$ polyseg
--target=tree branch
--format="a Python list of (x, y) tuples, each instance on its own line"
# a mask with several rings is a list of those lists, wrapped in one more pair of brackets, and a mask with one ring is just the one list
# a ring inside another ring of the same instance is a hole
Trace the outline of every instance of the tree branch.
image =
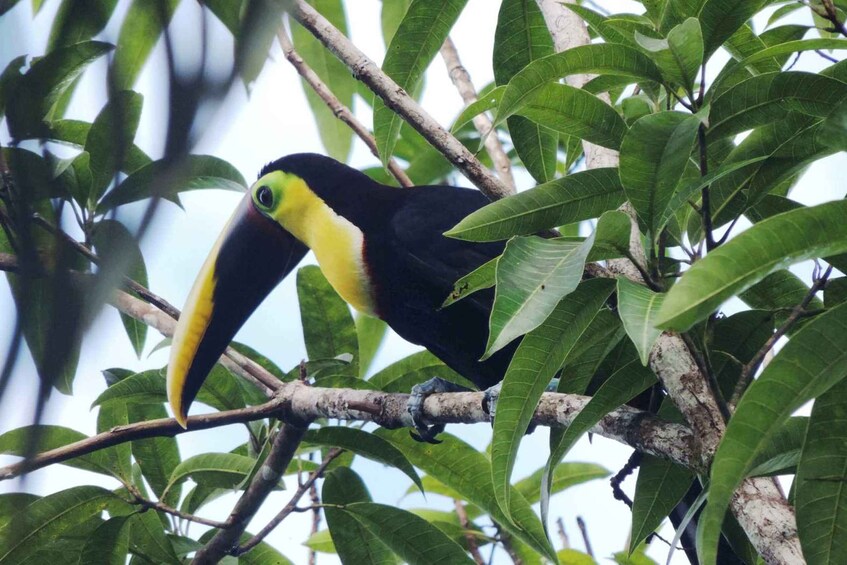
[(351, 71), (355, 77), (366, 85), (383, 100), (387, 107), (391, 108), (462, 172), (468, 179), (492, 200), (496, 200), (510, 194), (509, 189), (490, 171), (457, 139), (439, 124), (412, 98), (346, 37), (318, 12), (303, 0), (293, 0), (290, 13), (303, 27), (307, 29), (345, 64)]
[(127, 490), (134, 498), (133, 502), (141, 506), (146, 509), (153, 509), (193, 522), (217, 528), (225, 527), (224, 523), (200, 517), (171, 507), (159, 501), (155, 501), (145, 498), (135, 486), (129, 483), (125, 483), (124, 486)]
[(465, 539), (468, 549), (469, 554), (477, 565), (485, 565), (485, 561), (479, 551), (478, 544), (473, 532), (470, 531), (470, 523), (464, 503), (458, 499), (454, 499), (454, 506), (460, 525), (465, 531)]
[[(295, 49), (282, 23), (277, 34), (278, 41), (286, 58), (304, 80), (324, 102), (339, 120), (348, 125), (353, 131), (367, 146), (375, 157), (380, 157), (376, 142), (372, 134), (334, 94), (329, 88), (302, 58)], [(402, 187), (410, 187), (414, 184), (394, 159), (388, 159), (388, 169)]]
[[(483, 138), (486, 150), (493, 162), (497, 173), (503, 183), (509, 188), (512, 193), (516, 193), (516, 187), (511, 168), (511, 162), (493, 128), (493, 123), (483, 112), (473, 117), (472, 121), (476, 129)], [(452, 39), (448, 37), (445, 41), (440, 51), (451, 80), (456, 87), (463, 101), (467, 105), (477, 101), (478, 97), (468, 72), (461, 62), (458, 52)]]

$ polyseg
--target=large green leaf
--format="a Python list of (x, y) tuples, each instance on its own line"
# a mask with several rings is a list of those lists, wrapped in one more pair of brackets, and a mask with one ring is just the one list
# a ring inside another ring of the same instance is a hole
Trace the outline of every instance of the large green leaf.
[(690, 471), (671, 462), (648, 455), (644, 455), (640, 463), (632, 509), (632, 524), (629, 548), (630, 553), (654, 531), (658, 529), (662, 522), (681, 500), (690, 487), (694, 476)]
[(620, 176), (627, 198), (635, 209), (643, 229), (654, 239), (658, 236), (660, 220), (664, 215), (687, 166), (696, 140), (700, 122), (698, 117), (677, 112), (661, 112), (642, 117), (634, 123), (623, 139), (620, 155)]
[[(58, 448), (88, 438), (85, 434), (65, 427), (50, 425), (39, 425), (22, 427), (8, 431), (0, 435), (0, 453), (8, 455), (23, 456), (33, 453), (38, 453)], [(73, 458), (62, 462), (62, 464), (85, 470), (108, 475), (112, 475), (116, 465), (116, 454), (113, 448), (107, 448)], [(35, 438), (39, 438), (36, 447), (30, 444)]]
[(562, 368), (557, 391), (562, 393), (583, 394), (594, 377), (603, 361), (626, 335), (619, 318), (609, 310), (601, 310), (574, 346), (572, 351)]
[(754, 381), (741, 399), (715, 455), (712, 466), (708, 503), (701, 518), (700, 549), (705, 564), (714, 563), (723, 518), (733, 492), (745, 476), (756, 456), (792, 413), (807, 402), (823, 394), (847, 376), (847, 304), (842, 304), (816, 317), (794, 336), (767, 366), (758, 379)]
[[(465, 5), (467, 0), (443, 0), (436, 2), (429, 0), (415, 0), (409, 7), (388, 48), (381, 69), (402, 88), (408, 92), (416, 90), (428, 66), (437, 53)], [(401, 118), (385, 105), (381, 99), (376, 99), (374, 106), (374, 134), (381, 159), (385, 165), (393, 153), (402, 122)]]
[(384, 342), (388, 327), (386, 323), (378, 318), (359, 313), (355, 317), (355, 323), (358, 341), (360, 378), (364, 378), (367, 374), (377, 353)]
[(105, 565), (125, 565), (129, 547), (130, 522), (127, 516), (117, 516), (109, 519), (95, 529), (84, 545), (80, 558), (80, 563), (95, 563)]
[(491, 452), (492, 479), (498, 503), (503, 511), (508, 514), (512, 489), (510, 481), (520, 442), (525, 434), (539, 400), (546, 387), (568, 357), (574, 346), (595, 318), (613, 290), (612, 281), (605, 279), (593, 279), (584, 282), (561, 300), (543, 324), (526, 335), (518, 347), (505, 374), (497, 405)]
[[(59, 119), (51, 122), (47, 130), (41, 133), (46, 138), (75, 147), (84, 148), (92, 124), (84, 121), (69, 119)], [(133, 144), (129, 147), (122, 164), (122, 172), (129, 174), (152, 162), (149, 156), (137, 146)]]
[(768, 0), (750, 0), (743, 2), (736, 2), (732, 0), (681, 0), (666, 2), (662, 11), (660, 29), (666, 31), (690, 17), (694, 17), (699, 20), (702, 30), (706, 60), (728, 39), (768, 2)]
[(411, 565), (437, 563), (474, 563), (459, 545), (448, 537), (440, 530), (425, 520), (405, 510), (392, 506), (368, 502), (359, 502), (345, 505), (343, 511), (351, 515), (362, 524), (381, 541)]
[(530, 234), (546, 229), (601, 216), (603, 212), (617, 208), (626, 199), (615, 168), (598, 168), (569, 175), (490, 204), (472, 213), (444, 234), (451, 237), (472, 241), (493, 241), (507, 239), (512, 236)]
[(550, 83), (540, 87), (534, 93), (516, 113), (557, 132), (579, 138), (612, 149), (618, 149), (626, 131), (626, 124), (615, 109), (595, 96), (581, 89), (558, 83)]
[[(777, 326), (781, 326), (790, 314), (789, 310), (801, 302), (809, 292), (809, 286), (796, 275), (787, 269), (782, 269), (771, 274), (737, 296), (752, 308), (771, 311)], [(813, 297), (808, 306), (810, 310), (822, 309), (824, 305), (819, 298)], [(800, 319), (786, 334), (790, 337), (806, 321)]]
[(631, 281), (623, 277), (618, 277), (617, 284), (618, 308), (624, 328), (637, 349), (642, 364), (646, 366), (653, 346), (661, 333), (654, 325), (656, 315), (661, 307), (664, 295), (660, 293), (654, 292), (643, 285)]
[(772, 272), (802, 260), (847, 252), (847, 226), (843, 220), (847, 215), (847, 201), (842, 200), (795, 210), (774, 216), (755, 225), (712, 252), (692, 266), (667, 295), (656, 321), (658, 327), (684, 330), (707, 316), (733, 295), (742, 292)]
[[(764, 310), (746, 310), (718, 320), (714, 323), (712, 337), (709, 344), (709, 356), (713, 373), (725, 398), (730, 398), (741, 372), (743, 364), (749, 363), (764, 344), (773, 334), (774, 328), (774, 313)], [(802, 298), (792, 303), (796, 305)]]
[(689, 95), (693, 97), (693, 86), (699, 69), (703, 62), (704, 50), (702, 32), (698, 20), (694, 18), (688, 18), (683, 22), (671, 29), (666, 39), (655, 39), (636, 32), (635, 37), (638, 44), (650, 55), (654, 57), (666, 82), (671, 85), (684, 88)]
[(505, 84), (492, 89), (484, 93), (479, 93), (479, 99), (465, 107), (462, 111), (456, 118), (451, 128), (451, 132), (455, 134), (465, 125), (478, 115), (496, 108), (499, 104), (503, 93), (506, 89)]
[(112, 79), (117, 89), (131, 89), (135, 83), (150, 54), (161, 36), (163, 30), (168, 24), (180, 0), (170, 0), (154, 2), (147, 0), (133, 0), (125, 17), (120, 29), (115, 56), (112, 62)]
[[(133, 458), (138, 465), (145, 479), (158, 498), (162, 499), (168, 484), (168, 480), (181, 461), (179, 449), (176, 439), (172, 437), (152, 437), (132, 441), (131, 448)], [(168, 414), (163, 406), (147, 405), (127, 406), (129, 422), (141, 422), (167, 418)], [(173, 486), (163, 501), (173, 507), (177, 507), (181, 496), (181, 488)]]
[(336, 426), (324, 427), (314, 430), (309, 430), (304, 438), (305, 442), (316, 445), (342, 448), (386, 465), (390, 465), (400, 470), (405, 474), (423, 491), (423, 486), (418, 475), (403, 453), (386, 440), (373, 434), (353, 428)]
[(175, 485), (191, 478), (195, 483), (220, 488), (235, 488), (242, 484), (244, 478), (248, 476), (253, 468), (256, 461), (252, 457), (230, 453), (203, 453), (189, 458), (180, 463), (173, 471), (169, 479), (167, 490), (171, 489)]
[(797, 514), (798, 532), (807, 562), (811, 565), (820, 565), (847, 561), (847, 540), (843, 534), (847, 526), (847, 451), (847, 402), (847, 381), (842, 381), (820, 396), (814, 403), (797, 471), (794, 502)]
[(530, 100), (535, 93), (546, 84), (570, 75), (584, 73), (610, 74), (648, 80), (661, 81), (660, 71), (649, 58), (634, 48), (613, 44), (593, 44), (574, 48), (538, 59), (526, 66), (510, 80), (499, 104), (496, 123), (501, 123), (509, 116), (515, 113)]
[(152, 563), (160, 563), (174, 565), (182, 565), (175, 552), (173, 545), (165, 534), (160, 516), (156, 511), (148, 511), (141, 513), (133, 513), (130, 518), (130, 537), (129, 542), (132, 553), (137, 555)]
[(168, 198), (185, 191), (212, 188), (243, 192), (247, 186), (243, 177), (230, 163), (216, 157), (204, 155), (190, 155), (179, 165), (174, 168), (164, 161), (155, 161), (139, 169), (130, 175), (112, 190), (107, 193), (97, 206), (97, 213), (105, 213), (118, 206), (157, 196)]
[(454, 436), (445, 433), (440, 435), (441, 444), (435, 445), (414, 441), (406, 430), (392, 430), (380, 429), (375, 433), (389, 440), (405, 454), (413, 464), (459, 494), (459, 498), (477, 506), (487, 513), (508, 532), (520, 539), (542, 554), (551, 558), (555, 553), (538, 518), (527, 501), (517, 491), (511, 494), (509, 515), (502, 511), (495, 497), (489, 460), (475, 448)]
[[(493, 63), (495, 83), (503, 86), (518, 72), (532, 61), (554, 53), (553, 42), (538, 5), (532, 0), (507, 0), (501, 3), (495, 34), (493, 52)], [(546, 182), (553, 179), (555, 173), (558, 136), (542, 125), (520, 117), (511, 117), (508, 121), (509, 133), (516, 152), (527, 169), (537, 182)]]
[(324, 510), (335, 551), (343, 562), (367, 565), (376, 565), (393, 564), (395, 560), (391, 550), (382, 543), (378, 534), (371, 531), (355, 518), (334, 505), (344, 505), (360, 502), (371, 502), (371, 497), (366, 486), (358, 474), (346, 467), (339, 467), (330, 472), (323, 483), (322, 492), (323, 502), (328, 505)]
[(538, 327), (550, 314), (562, 298), (574, 291), (581, 280), (587, 255), (593, 244), (593, 236), (582, 243), (544, 239), (533, 236), (515, 238), (509, 241), (503, 254), (497, 262), (495, 296), (490, 319), (490, 332), (483, 360), (520, 336)]
[[(310, 33), (292, 20), (291, 29), (293, 43), (300, 55), (343, 105), (352, 109), (353, 96), (356, 91), (356, 81), (343, 63)], [(342, 162), (346, 162), (351, 148), (353, 132), (347, 125), (337, 118), (335, 114), (305, 81), (300, 81), (318, 127), (318, 132), (328, 155)], [(312, 0), (308, 2), (335, 27), (343, 34), (348, 35), (344, 6), (342, 0)]]
[(818, 74), (796, 71), (761, 74), (743, 81), (715, 98), (712, 103), (709, 115), (709, 139), (726, 136), (731, 136), (784, 118), (788, 112), (798, 112), (818, 117), (827, 117), (837, 104), (847, 98), (847, 84), (833, 78)]
[(35, 500), (19, 517), (0, 528), (0, 564), (16, 564), (24, 561), (51, 540), (73, 531), (79, 525), (93, 517), (98, 516), (109, 506), (125, 504), (111, 492), (103, 488), (92, 486), (78, 486)]
[(91, 39), (104, 29), (115, 8), (117, 0), (63, 0), (53, 20), (47, 47), (48, 52), (52, 51), (59, 47), (70, 45)]
[(302, 267), (297, 274), (297, 288), (306, 349), (310, 359), (330, 359), (345, 354), (352, 356), (352, 360), (347, 366), (350, 376), (358, 376), (359, 355), (358, 346), (358, 338), (354, 321), (348, 306), (335, 291), (324, 276), (319, 267), (312, 265)]
[[(553, 475), (551, 493), (557, 493), (572, 487), (589, 481), (608, 477), (611, 473), (606, 469), (598, 465), (591, 463), (567, 462), (556, 466)], [(515, 490), (523, 495), (530, 504), (536, 503), (541, 498), (541, 486), (544, 468), (540, 468), (529, 476), (517, 482), (514, 486)]]
[(21, 138), (33, 135), (38, 135), (44, 131), (43, 120), (51, 120), (56, 107), (62, 96), (91, 62), (110, 51), (114, 47), (107, 43), (92, 41), (87, 41), (57, 49), (34, 62), (26, 74), (17, 81), (16, 87), (7, 105), (6, 112), (9, 131), (13, 138)]
[(414, 385), (419, 384), (434, 377), (438, 377), (473, 389), (477, 388), (471, 382), (459, 375), (428, 351), (422, 351), (408, 356), (388, 366), (371, 377), (367, 382), (378, 389), (388, 392), (408, 392)]

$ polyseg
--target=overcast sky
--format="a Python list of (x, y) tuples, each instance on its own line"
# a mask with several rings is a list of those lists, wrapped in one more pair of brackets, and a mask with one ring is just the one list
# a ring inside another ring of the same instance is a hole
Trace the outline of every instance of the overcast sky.
[[(323, 151), (297, 76), (276, 48), (249, 97), (237, 87), (217, 115), (212, 116), (194, 152), (217, 155), (235, 165), (250, 183), (263, 164), (291, 152)], [(184, 194), (185, 212), (170, 204), (162, 205), (149, 236), (142, 243), (152, 290), (179, 306), (184, 302), (198, 269), (240, 196), (231, 192), (208, 190)], [(138, 370), (165, 366), (168, 350), (146, 355), (162, 337), (150, 330), (144, 358), (137, 361), (115, 311), (106, 308), (95, 322), (84, 343), (73, 398), (55, 394), (50, 399), (45, 422), (65, 425), (88, 434), (94, 433), (96, 413), (88, 407), (105, 386), (99, 371), (113, 366)], [(551, 518), (563, 517), (574, 548), (583, 549), (574, 518), (584, 516), (595, 552), (600, 560), (625, 547), (630, 518), (627, 508), (613, 499), (607, 481), (595, 481), (553, 498)], [(236, 339), (256, 348), (287, 370), (305, 356), (293, 277), (288, 278), (243, 327)], [(477, 88), (492, 81), (491, 54), (497, 11), (491, 0), (470, 0), (451, 35)], [(33, 22), (29, 2), (22, 2), (0, 22), (0, 62), (3, 66), (16, 55), (43, 53), (47, 27), (59, 2), (47, 2), (42, 14)], [(160, 89), (163, 49), (159, 44), (148, 65), (135, 88), (145, 96), (145, 106), (136, 142), (153, 156), (162, 153), (163, 109), (167, 94)], [(28, 353), (22, 354), (18, 362), (10, 392), (0, 403), (0, 432), (25, 424), (30, 417), (37, 376)], [(843, 154), (817, 162), (806, 174), (792, 197), (808, 204), (844, 197), (843, 183), (834, 181), (847, 169), (847, 160)], [(463, 106), (439, 57), (429, 69), (422, 104), (442, 124), (449, 125)], [(356, 0), (348, 16), (353, 41), (373, 59), (380, 62), (384, 51), (379, 24), (379, 1)], [(410, 483), (402, 473), (357, 458), (354, 468), (363, 476), (377, 501), (396, 505)], [(33, 473), (24, 485), (27, 490), (44, 494), (86, 482), (115, 488), (118, 483), (82, 471), (55, 467)], [(186, 434), (179, 439), (182, 458), (206, 451), (227, 451), (246, 440), (241, 427)], [(615, 473), (625, 462), (631, 450), (596, 436), (592, 445), (583, 439), (568, 455), (567, 461), (596, 461)], [(295, 513), (267, 539), (295, 562), (305, 562), (306, 550), (300, 544), (307, 538), (311, 516)], [(90, 72), (79, 88), (67, 115), (77, 119), (92, 120), (105, 102), (102, 73)], [(514, 476), (520, 478), (543, 466), (548, 450), (547, 429), (540, 429), (523, 441)], [(197, 3), (182, 2), (173, 23), (180, 52), (196, 52)], [(0, 356), (10, 339), (14, 308), (5, 278), (0, 277)], [(416, 350), (392, 334), (376, 358), (377, 369)], [(483, 449), (492, 435), (487, 424), (448, 428)], [(212, 37), (216, 60), (225, 66), (232, 45), (227, 33), (214, 20)], [(438, 496), (411, 495), (401, 501), (405, 507), (432, 506), (449, 509), (452, 504)], [(288, 497), (285, 493), (275, 494), (254, 520), (254, 531), (269, 520)], [(219, 519), (228, 514), (236, 498), (233, 494), (203, 508), (202, 515)], [(359, 141), (355, 143), (351, 163), (362, 168), (378, 162)], [(122, 0), (102, 39), (113, 42), (128, 1)], [(795, 69), (817, 70), (826, 64), (813, 54), (805, 54)], [(121, 219), (132, 226), (143, 204), (122, 210)], [(619, 10), (639, 10), (634, 2), (598, 2)], [(657, 541), (650, 553), (663, 564), (668, 549)], [(363, 122), (369, 125), (370, 116), (361, 104), (356, 107)], [(0, 482), (0, 492), (19, 489), (19, 484)], [(533, 185), (527, 175), (517, 178), (522, 190)], [(722, 65), (717, 59), (709, 66), (712, 73)], [(0, 142), (8, 139), (5, 128), (0, 127)], [(207, 409), (195, 404), (193, 414)], [(635, 482), (633, 477), (627, 483), (630, 493)], [(321, 556), (320, 562), (332, 562), (330, 557)], [(0, 456), (0, 464), (13, 460)]]

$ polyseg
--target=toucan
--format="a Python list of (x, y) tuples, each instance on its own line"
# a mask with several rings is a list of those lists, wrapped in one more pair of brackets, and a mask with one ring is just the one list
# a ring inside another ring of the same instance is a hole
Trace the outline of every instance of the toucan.
[[(236, 209), (204, 263), (187, 300), (173, 337), (167, 376), (168, 398), (177, 421), (186, 427), (187, 412), (205, 378), (239, 328), (276, 285), (290, 273), (311, 248), (328, 282), (344, 300), (360, 312), (383, 319), (394, 331), (409, 342), (424, 346), (451, 368), (485, 391), (502, 380), (517, 346), (515, 342), (483, 360), (494, 294), (491, 289), (479, 291), (443, 309), (442, 305), (457, 280), (504, 252), (504, 242), (476, 243), (449, 238), (442, 235), (469, 214), (490, 202), (483, 194), (475, 190), (443, 185), (400, 188), (382, 185), (361, 172), (323, 155), (303, 153), (286, 156), (265, 166)], [(423, 398), (430, 393), (456, 390), (450, 382), (436, 378), (413, 388), (409, 406), (420, 440), (432, 442), (444, 426), (427, 426), (420, 414)], [(721, 563), (742, 563), (722, 539)], [(683, 536), (687, 555), (694, 564), (696, 560), (692, 531)], [(688, 499), (671, 514), (676, 526), (690, 504)], [(695, 499), (700, 490), (696, 481), (686, 498)]]
[[(383, 319), (403, 339), (425, 347), (455, 371), (484, 391), (501, 381), (515, 349), (514, 343), (480, 362), (485, 349), (494, 291), (480, 291), (446, 308), (441, 307), (457, 280), (503, 252), (504, 243), (470, 243), (446, 237), (442, 234), (472, 212), (490, 202), (480, 191), (450, 186), (419, 186), (403, 189), (380, 184), (363, 173), (326, 156), (304, 153), (286, 156), (265, 166), (235, 211), (206, 260), (189, 295), (173, 337), (167, 380), (169, 402), (178, 421), (185, 427), (187, 412), (203, 381), (236, 332), (269, 293), (312, 250), (325, 277), (342, 298), (360, 312)], [(418, 413), (424, 395), (453, 389), (448, 381), (434, 379), (415, 388), (410, 407), (421, 437), (430, 441), (435, 433), (422, 423)]]

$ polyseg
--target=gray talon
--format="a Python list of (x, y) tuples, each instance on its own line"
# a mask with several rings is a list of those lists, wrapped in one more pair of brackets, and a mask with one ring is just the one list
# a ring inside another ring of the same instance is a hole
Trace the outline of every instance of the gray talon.
[(407, 403), (407, 410), (411, 417), (417, 433), (411, 432), (412, 437), (416, 440), (428, 443), (441, 443), (434, 438), (444, 430), (446, 425), (440, 424), (429, 426), (423, 415), (423, 407), (425, 399), (431, 394), (440, 393), (468, 391), (464, 387), (438, 377), (434, 377), (423, 383), (415, 385), (411, 390), (409, 399)]
[(489, 388), (484, 391), (483, 410), (490, 415), (490, 421), (493, 427), (493, 424), (496, 412), (496, 407), (502, 386), (502, 382)]

